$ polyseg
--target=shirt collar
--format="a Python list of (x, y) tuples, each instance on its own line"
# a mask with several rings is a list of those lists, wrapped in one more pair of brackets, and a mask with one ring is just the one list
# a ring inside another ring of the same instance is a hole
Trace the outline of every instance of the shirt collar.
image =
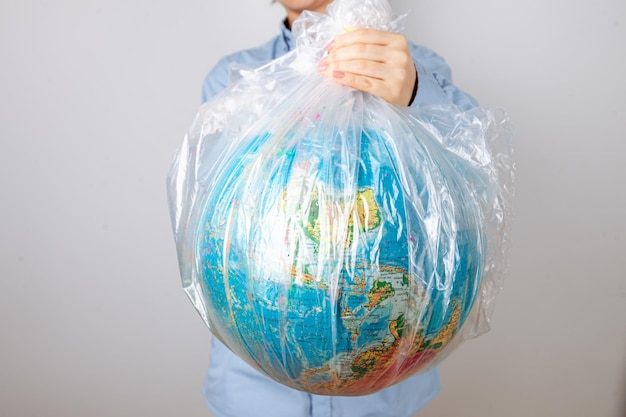
[(286, 17), (281, 23), (280, 25), (281, 33), (281, 37), (285, 46), (287, 51), (290, 51), (294, 49), (294, 40), (293, 35), (291, 31), (288, 26), (288, 21)]

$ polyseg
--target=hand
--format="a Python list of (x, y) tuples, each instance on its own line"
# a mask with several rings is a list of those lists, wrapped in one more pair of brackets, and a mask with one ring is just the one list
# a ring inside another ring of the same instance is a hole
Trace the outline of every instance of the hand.
[(407, 40), (403, 35), (372, 29), (357, 29), (338, 36), (327, 49), (329, 54), (319, 62), (318, 67), (320, 74), (334, 79), (341, 84), (376, 95), (392, 104), (407, 106), (411, 98), (417, 78), (416, 70), (412, 60)]

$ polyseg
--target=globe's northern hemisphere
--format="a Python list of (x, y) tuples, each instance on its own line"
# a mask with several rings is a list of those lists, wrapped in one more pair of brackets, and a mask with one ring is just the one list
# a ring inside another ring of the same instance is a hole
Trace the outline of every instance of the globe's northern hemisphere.
[(233, 154), (215, 176), (207, 195), (197, 240), (197, 262), (209, 325), (214, 334), (239, 356), (274, 379), (299, 390), (326, 395), (365, 395), (383, 389), (431, 366), (467, 318), (479, 285), (482, 261), (479, 226), (474, 212), (464, 204), (465, 195), (460, 181), (418, 145), (410, 159), (394, 150), (388, 139), (368, 131), (353, 138), (332, 138), (310, 135), (292, 141), (271, 135), (259, 136)]

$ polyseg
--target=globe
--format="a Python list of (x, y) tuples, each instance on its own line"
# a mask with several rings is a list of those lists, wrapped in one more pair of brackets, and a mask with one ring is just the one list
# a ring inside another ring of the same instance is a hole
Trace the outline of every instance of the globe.
[(287, 132), (257, 135), (232, 146), (207, 187), (197, 239), (196, 257), (208, 323), (213, 333), (236, 354), (273, 379), (298, 390), (325, 395), (366, 395), (387, 387), (434, 365), (468, 318), (480, 284), (483, 251), (478, 217), (458, 169), (432, 150), (432, 144), (418, 138), (409, 138), (410, 152), (400, 151), (396, 140), (369, 128), (341, 134), (328, 129), (302, 131), (294, 128)]

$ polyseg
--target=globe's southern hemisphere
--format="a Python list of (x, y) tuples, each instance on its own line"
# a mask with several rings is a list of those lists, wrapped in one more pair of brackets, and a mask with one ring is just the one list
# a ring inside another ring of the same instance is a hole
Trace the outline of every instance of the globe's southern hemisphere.
[(219, 171), (205, 203), (196, 251), (210, 329), (235, 353), (276, 380), (297, 389), (323, 395), (363, 395), (373, 393), (431, 366), (468, 316), (478, 288), (481, 264), (478, 228), (473, 214), (459, 202), (464, 196), (458, 182), (418, 149), (410, 167), (401, 167), (396, 153), (389, 147), (388, 140), (370, 131), (357, 137), (332, 139), (313, 134), (295, 141), (270, 136), (256, 137)]

